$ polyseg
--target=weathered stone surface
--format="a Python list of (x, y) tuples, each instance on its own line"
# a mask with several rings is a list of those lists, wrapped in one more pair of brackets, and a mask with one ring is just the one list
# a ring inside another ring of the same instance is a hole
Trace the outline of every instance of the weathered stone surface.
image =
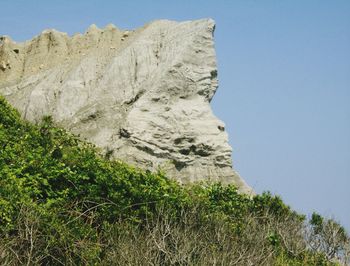
[(244, 193), (251, 190), (232, 168), (231, 151), (223, 122), (217, 119), (211, 111), (210, 102), (218, 86), (216, 61), (213, 38), (214, 21), (209, 19), (179, 23), (165, 20), (156, 21), (134, 31), (123, 31), (112, 25), (100, 30), (93, 24), (85, 33), (72, 36), (53, 30), (46, 30), (32, 40), (22, 43), (15, 43), (8, 37), (0, 37), (0, 91), (21, 113), (23, 117), (31, 121), (38, 121), (45, 115), (52, 115), (54, 121), (74, 133), (79, 134), (116, 158), (135, 164), (140, 167), (153, 170), (160, 167), (171, 176), (183, 182), (189, 182), (208, 179), (237, 184)]

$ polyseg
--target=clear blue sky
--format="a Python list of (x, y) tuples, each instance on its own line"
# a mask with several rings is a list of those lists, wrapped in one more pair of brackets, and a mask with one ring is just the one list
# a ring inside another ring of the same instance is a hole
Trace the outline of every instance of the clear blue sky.
[(326, 216), (333, 216), (350, 230), (350, 1), (330, 0), (248, 1), (219, 1), (179, 1), (126, 1), (80, 0), (40, 1), (0, 0), (0, 35), (11, 35), (17, 42), (29, 39), (49, 27), (70, 33), (83, 32), (92, 22), (101, 27), (111, 22), (123, 29), (136, 28), (154, 19), (190, 20), (207, 17), (213, 18), (217, 24), (215, 36), (219, 73), (219, 89), (212, 103), (215, 114), (224, 121), (234, 150), (233, 158), (235, 167), (246, 181), (258, 192), (268, 190), (279, 195), (294, 208), (305, 213), (317, 211)]

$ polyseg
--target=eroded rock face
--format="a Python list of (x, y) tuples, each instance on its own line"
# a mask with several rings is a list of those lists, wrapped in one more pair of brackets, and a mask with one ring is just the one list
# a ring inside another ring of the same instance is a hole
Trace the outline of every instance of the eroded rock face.
[(0, 92), (20, 111), (24, 118), (34, 122), (41, 120), (43, 115), (51, 115), (56, 122), (70, 131), (83, 137), (100, 147), (113, 158), (120, 159), (146, 169), (154, 170), (160, 168), (181, 182), (190, 182), (208, 179), (237, 184), (243, 193), (251, 190), (232, 168), (231, 151), (223, 123), (214, 116), (210, 107), (210, 102), (218, 86), (216, 61), (213, 38), (214, 21), (209, 19), (181, 23), (164, 20), (156, 21), (134, 31), (123, 31), (110, 24), (102, 30), (93, 25), (85, 33), (72, 36), (53, 30), (46, 30), (30, 41), (17, 44), (7, 37), (0, 37)]

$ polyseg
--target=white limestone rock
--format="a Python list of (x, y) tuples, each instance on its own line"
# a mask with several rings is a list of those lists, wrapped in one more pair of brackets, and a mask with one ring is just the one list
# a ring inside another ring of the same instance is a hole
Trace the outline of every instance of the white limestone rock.
[(156, 21), (134, 31), (123, 31), (110, 24), (104, 30), (92, 25), (85, 33), (72, 36), (53, 30), (46, 30), (32, 40), (22, 43), (16, 43), (7, 37), (0, 37), (0, 91), (21, 113), (24, 118), (35, 122), (41, 120), (43, 115), (51, 115), (56, 123), (92, 142), (116, 158), (150, 170), (161, 168), (170, 176), (184, 183), (205, 180), (219, 181), (236, 184), (242, 192), (249, 193), (252, 191), (232, 168), (231, 151), (223, 123), (215, 117), (209, 104), (218, 86), (216, 61), (213, 38), (214, 22), (211, 18), (195, 21), (177, 22), (164, 20)]

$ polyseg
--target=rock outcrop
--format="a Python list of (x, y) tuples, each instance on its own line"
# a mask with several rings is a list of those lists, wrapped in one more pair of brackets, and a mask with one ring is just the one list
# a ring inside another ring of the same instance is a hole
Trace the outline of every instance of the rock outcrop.
[(32, 40), (22, 43), (16, 43), (6, 36), (0, 38), (0, 94), (4, 95), (21, 113), (24, 118), (34, 122), (40, 120), (43, 115), (51, 115), (56, 123), (95, 144), (110, 156), (150, 170), (161, 168), (171, 176), (184, 183), (207, 179), (236, 184), (243, 193), (251, 190), (232, 168), (231, 150), (224, 124), (215, 117), (210, 107), (210, 102), (218, 86), (216, 61), (213, 38), (214, 20), (204, 19), (199, 21), (177, 22), (162, 20), (153, 22), (133, 31), (123, 31), (112, 25), (100, 30), (93, 24), (85, 33), (72, 36), (53, 30), (46, 30)]

